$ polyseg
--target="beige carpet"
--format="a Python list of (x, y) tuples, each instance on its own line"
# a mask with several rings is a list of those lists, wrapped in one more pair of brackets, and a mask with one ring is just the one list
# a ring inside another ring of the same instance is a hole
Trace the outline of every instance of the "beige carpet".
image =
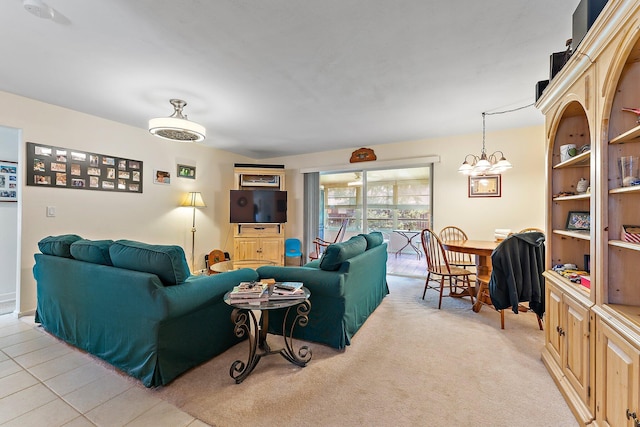
[[(263, 358), (249, 377), (238, 386), (229, 375), (229, 366), (237, 359), (247, 360), (248, 344), (242, 343), (210, 361), (186, 373), (167, 386), (153, 390), (154, 394), (213, 426), (560, 426), (576, 426), (575, 420), (540, 359), (544, 338), (532, 313), (506, 314), (506, 330), (500, 330), (498, 313), (487, 307), (475, 314), (468, 299), (444, 298), (442, 311), (437, 309), (437, 293), (429, 290), (426, 301), (421, 300), (423, 284), (422, 280), (389, 276), (390, 294), (367, 321), (344, 352), (312, 343), (313, 357), (307, 368), (297, 368), (278, 355)], [(281, 338), (270, 336), (272, 347)]]

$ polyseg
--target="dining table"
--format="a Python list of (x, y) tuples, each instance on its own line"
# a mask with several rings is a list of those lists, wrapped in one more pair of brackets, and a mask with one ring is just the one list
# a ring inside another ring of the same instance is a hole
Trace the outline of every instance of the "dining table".
[[(496, 247), (501, 243), (500, 241), (478, 240), (449, 240), (447, 241), (442, 241), (442, 247), (446, 250), (471, 254), (475, 255), (476, 273), (477, 278), (483, 278), (487, 283), (490, 276), (492, 268), (491, 255)], [(476, 294), (477, 299), (473, 308), (473, 312), (479, 312), (483, 304), (491, 304), (490, 298), (488, 298), (488, 292), (478, 292)], [(461, 294), (455, 296), (463, 296), (467, 294)]]

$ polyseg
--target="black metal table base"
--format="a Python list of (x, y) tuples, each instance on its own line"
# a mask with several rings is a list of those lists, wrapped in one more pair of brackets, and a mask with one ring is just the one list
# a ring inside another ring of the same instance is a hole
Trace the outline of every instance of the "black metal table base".
[[(231, 319), (234, 324), (234, 332), (238, 337), (249, 336), (249, 354), (247, 362), (237, 360), (230, 366), (230, 376), (239, 384), (252, 372), (262, 357), (274, 354), (279, 354), (291, 363), (304, 368), (313, 355), (308, 346), (302, 346), (296, 351), (293, 345), (293, 332), (296, 325), (303, 327), (307, 325), (311, 304), (306, 300), (294, 306), (287, 308), (283, 321), (282, 328), (285, 348), (271, 349), (266, 339), (267, 335), (269, 318), (269, 310), (261, 310), (262, 323), (261, 327), (253, 311), (248, 309), (233, 308)], [(286, 325), (291, 309), (295, 309), (295, 317), (287, 334)]]

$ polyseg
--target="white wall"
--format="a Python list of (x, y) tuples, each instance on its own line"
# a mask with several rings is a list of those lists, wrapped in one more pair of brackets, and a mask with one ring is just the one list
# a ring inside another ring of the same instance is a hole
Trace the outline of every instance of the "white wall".
[[(482, 133), (372, 146), (379, 161), (402, 159), (433, 155), (440, 156), (440, 162), (434, 165), (434, 229), (438, 230), (448, 225), (456, 225), (465, 230), (471, 239), (492, 240), (495, 228), (507, 228), (517, 231), (526, 227), (544, 228), (544, 192), (545, 186), (544, 125), (533, 127), (507, 130), (496, 132), (487, 132), (486, 137), (487, 152), (502, 150), (509, 161), (513, 164), (513, 168), (502, 175), (502, 198), (468, 198), (468, 178), (457, 172), (466, 154), (479, 155), (482, 143)], [(291, 215), (293, 222), (287, 226), (287, 236), (302, 236), (303, 210), (302, 190), (303, 186), (303, 177), (298, 170), (313, 167), (341, 165), (349, 166), (352, 149), (323, 152), (307, 155), (290, 156), (269, 159), (269, 162), (285, 164), (288, 170), (287, 187), (293, 194), (289, 196), (293, 203)], [(375, 167), (376, 161), (363, 163), (362, 167)]]
[[(37, 241), (49, 235), (75, 233), (89, 239), (131, 239), (160, 244), (176, 244), (183, 247), (189, 260), (191, 244), (191, 209), (176, 207), (187, 191), (201, 191), (208, 206), (197, 211), (196, 268), (204, 268), (203, 256), (216, 247), (233, 253), (233, 231), (228, 222), (228, 190), (233, 187), (233, 163), (265, 163), (284, 164), (287, 169), (286, 185), (289, 192), (289, 222), (286, 228), (287, 237), (301, 236), (303, 220), (303, 178), (298, 169), (325, 165), (348, 164), (351, 152), (357, 148), (304, 155), (256, 160), (197, 144), (168, 142), (151, 136), (141, 123), (139, 129), (0, 91), (0, 125), (23, 130), (17, 157), (24, 157), (27, 141), (144, 161), (144, 194), (129, 194), (95, 191), (23, 186), (21, 251), (19, 255), (21, 276), (19, 302), (19, 313), (28, 313), (36, 308), (35, 282), (32, 275), (33, 255), (38, 252)], [(478, 154), (481, 147), (481, 133), (373, 146), (379, 160), (389, 160), (421, 156), (438, 155), (442, 161), (434, 167), (434, 228), (439, 229), (446, 225), (459, 225), (474, 239), (492, 239), (494, 228), (509, 228), (516, 230), (529, 226), (544, 228), (544, 141), (543, 126), (487, 133), (487, 148), (489, 152), (498, 149), (502, 150), (515, 167), (503, 175), (502, 198), (468, 199), (467, 194), (467, 178), (456, 172), (466, 153)], [(176, 163), (194, 164), (197, 168), (197, 180), (175, 178)], [(154, 169), (170, 170), (174, 175), (170, 186), (153, 184), (152, 173)], [(57, 216), (51, 219), (45, 215), (47, 206), (56, 206)]]
[[(17, 253), (18, 241), (18, 203), (10, 202), (4, 202), (0, 204), (0, 230), (2, 230), (0, 235), (2, 243), (0, 246), (0, 272), (2, 272), (2, 279), (0, 282), (0, 302), (15, 300), (16, 296), (17, 268), (18, 257)], [(18, 162), (19, 130), (0, 126), (0, 160), (7, 161)]]
[[(19, 301), (19, 312), (24, 314), (34, 310), (36, 305), (35, 282), (31, 271), (34, 263), (33, 255), (38, 252), (37, 241), (49, 235), (73, 233), (89, 239), (133, 239), (155, 244), (176, 244), (182, 246), (190, 260), (192, 210), (177, 206), (187, 191), (201, 191), (208, 206), (197, 210), (196, 257), (196, 268), (204, 268), (204, 255), (214, 248), (232, 249), (232, 230), (228, 222), (228, 190), (233, 184), (233, 164), (237, 162), (250, 162), (247, 158), (193, 143), (175, 143), (157, 138), (149, 134), (143, 127), (136, 128), (6, 93), (0, 92), (0, 125), (23, 130), (19, 148), (21, 153), (26, 153), (26, 142), (33, 142), (143, 161), (143, 194), (23, 186), (22, 219), (21, 279)], [(175, 177), (177, 162), (196, 166), (196, 180)], [(154, 169), (168, 170), (172, 172), (171, 184), (167, 186), (153, 184), (152, 174)], [(47, 206), (56, 206), (57, 216), (52, 218), (45, 215)]]

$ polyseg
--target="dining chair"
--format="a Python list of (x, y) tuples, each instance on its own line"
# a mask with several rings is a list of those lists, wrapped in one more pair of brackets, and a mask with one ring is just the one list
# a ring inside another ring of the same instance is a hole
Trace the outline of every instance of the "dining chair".
[(309, 254), (310, 260), (314, 260), (319, 258), (326, 247), (333, 243), (337, 243), (341, 242), (344, 238), (346, 232), (347, 226), (351, 218), (345, 218), (342, 222), (340, 227), (333, 242), (325, 240), (319, 237), (315, 238), (312, 243), (314, 246), (314, 251)]
[[(509, 264), (516, 272), (518, 277), (522, 277), (522, 275), (541, 275), (543, 266), (537, 266), (526, 257), (526, 251), (521, 249), (514, 251), (522, 255), (523, 259), (509, 255), (506, 249), (509, 245), (514, 246), (518, 245), (516, 234), (512, 234), (499, 245), (491, 256), (492, 260), (496, 265), (503, 262)], [(476, 296), (478, 301), (473, 308), (473, 312), (479, 312), (482, 304), (493, 306), (491, 295), (491, 279), (498, 280), (495, 276), (498, 270), (494, 269), (490, 275), (477, 275), (478, 289)], [(504, 308), (493, 307), (500, 312), (501, 329), (505, 329), (505, 323)], [(531, 308), (518, 301), (516, 312), (528, 312)], [(543, 324), (540, 315), (535, 313), (539, 329), (543, 331)], [(533, 230), (524, 233), (533, 232), (541, 233), (543, 238), (545, 237), (541, 231)]]
[(525, 228), (519, 231), (518, 233), (533, 232), (537, 232), (544, 233), (544, 231), (538, 228), (532, 227), (527, 227), (529, 228)]
[[(466, 268), (469, 267), (475, 267), (475, 263), (471, 256), (471, 254), (446, 250), (445, 252), (449, 264), (458, 267)], [(439, 237), (441, 241), (456, 240), (468, 240), (466, 233), (458, 227), (454, 226), (445, 226), (439, 233)]]
[[(458, 297), (467, 295), (471, 297), (472, 305), (474, 301), (472, 286), (468, 277), (474, 273), (466, 269), (449, 264), (446, 253), (438, 236), (431, 229), (423, 229), (421, 232), (421, 240), (427, 263), (427, 269), (428, 273), (422, 298), (424, 300), (427, 289), (439, 290), (439, 299), (438, 308), (441, 309), (442, 300), (444, 291), (445, 279), (449, 282), (449, 296), (456, 296)], [(430, 280), (432, 275), (439, 276), (440, 280), (438, 286), (430, 285)], [(452, 292), (453, 288), (462, 288), (464, 292), (453, 294)]]

